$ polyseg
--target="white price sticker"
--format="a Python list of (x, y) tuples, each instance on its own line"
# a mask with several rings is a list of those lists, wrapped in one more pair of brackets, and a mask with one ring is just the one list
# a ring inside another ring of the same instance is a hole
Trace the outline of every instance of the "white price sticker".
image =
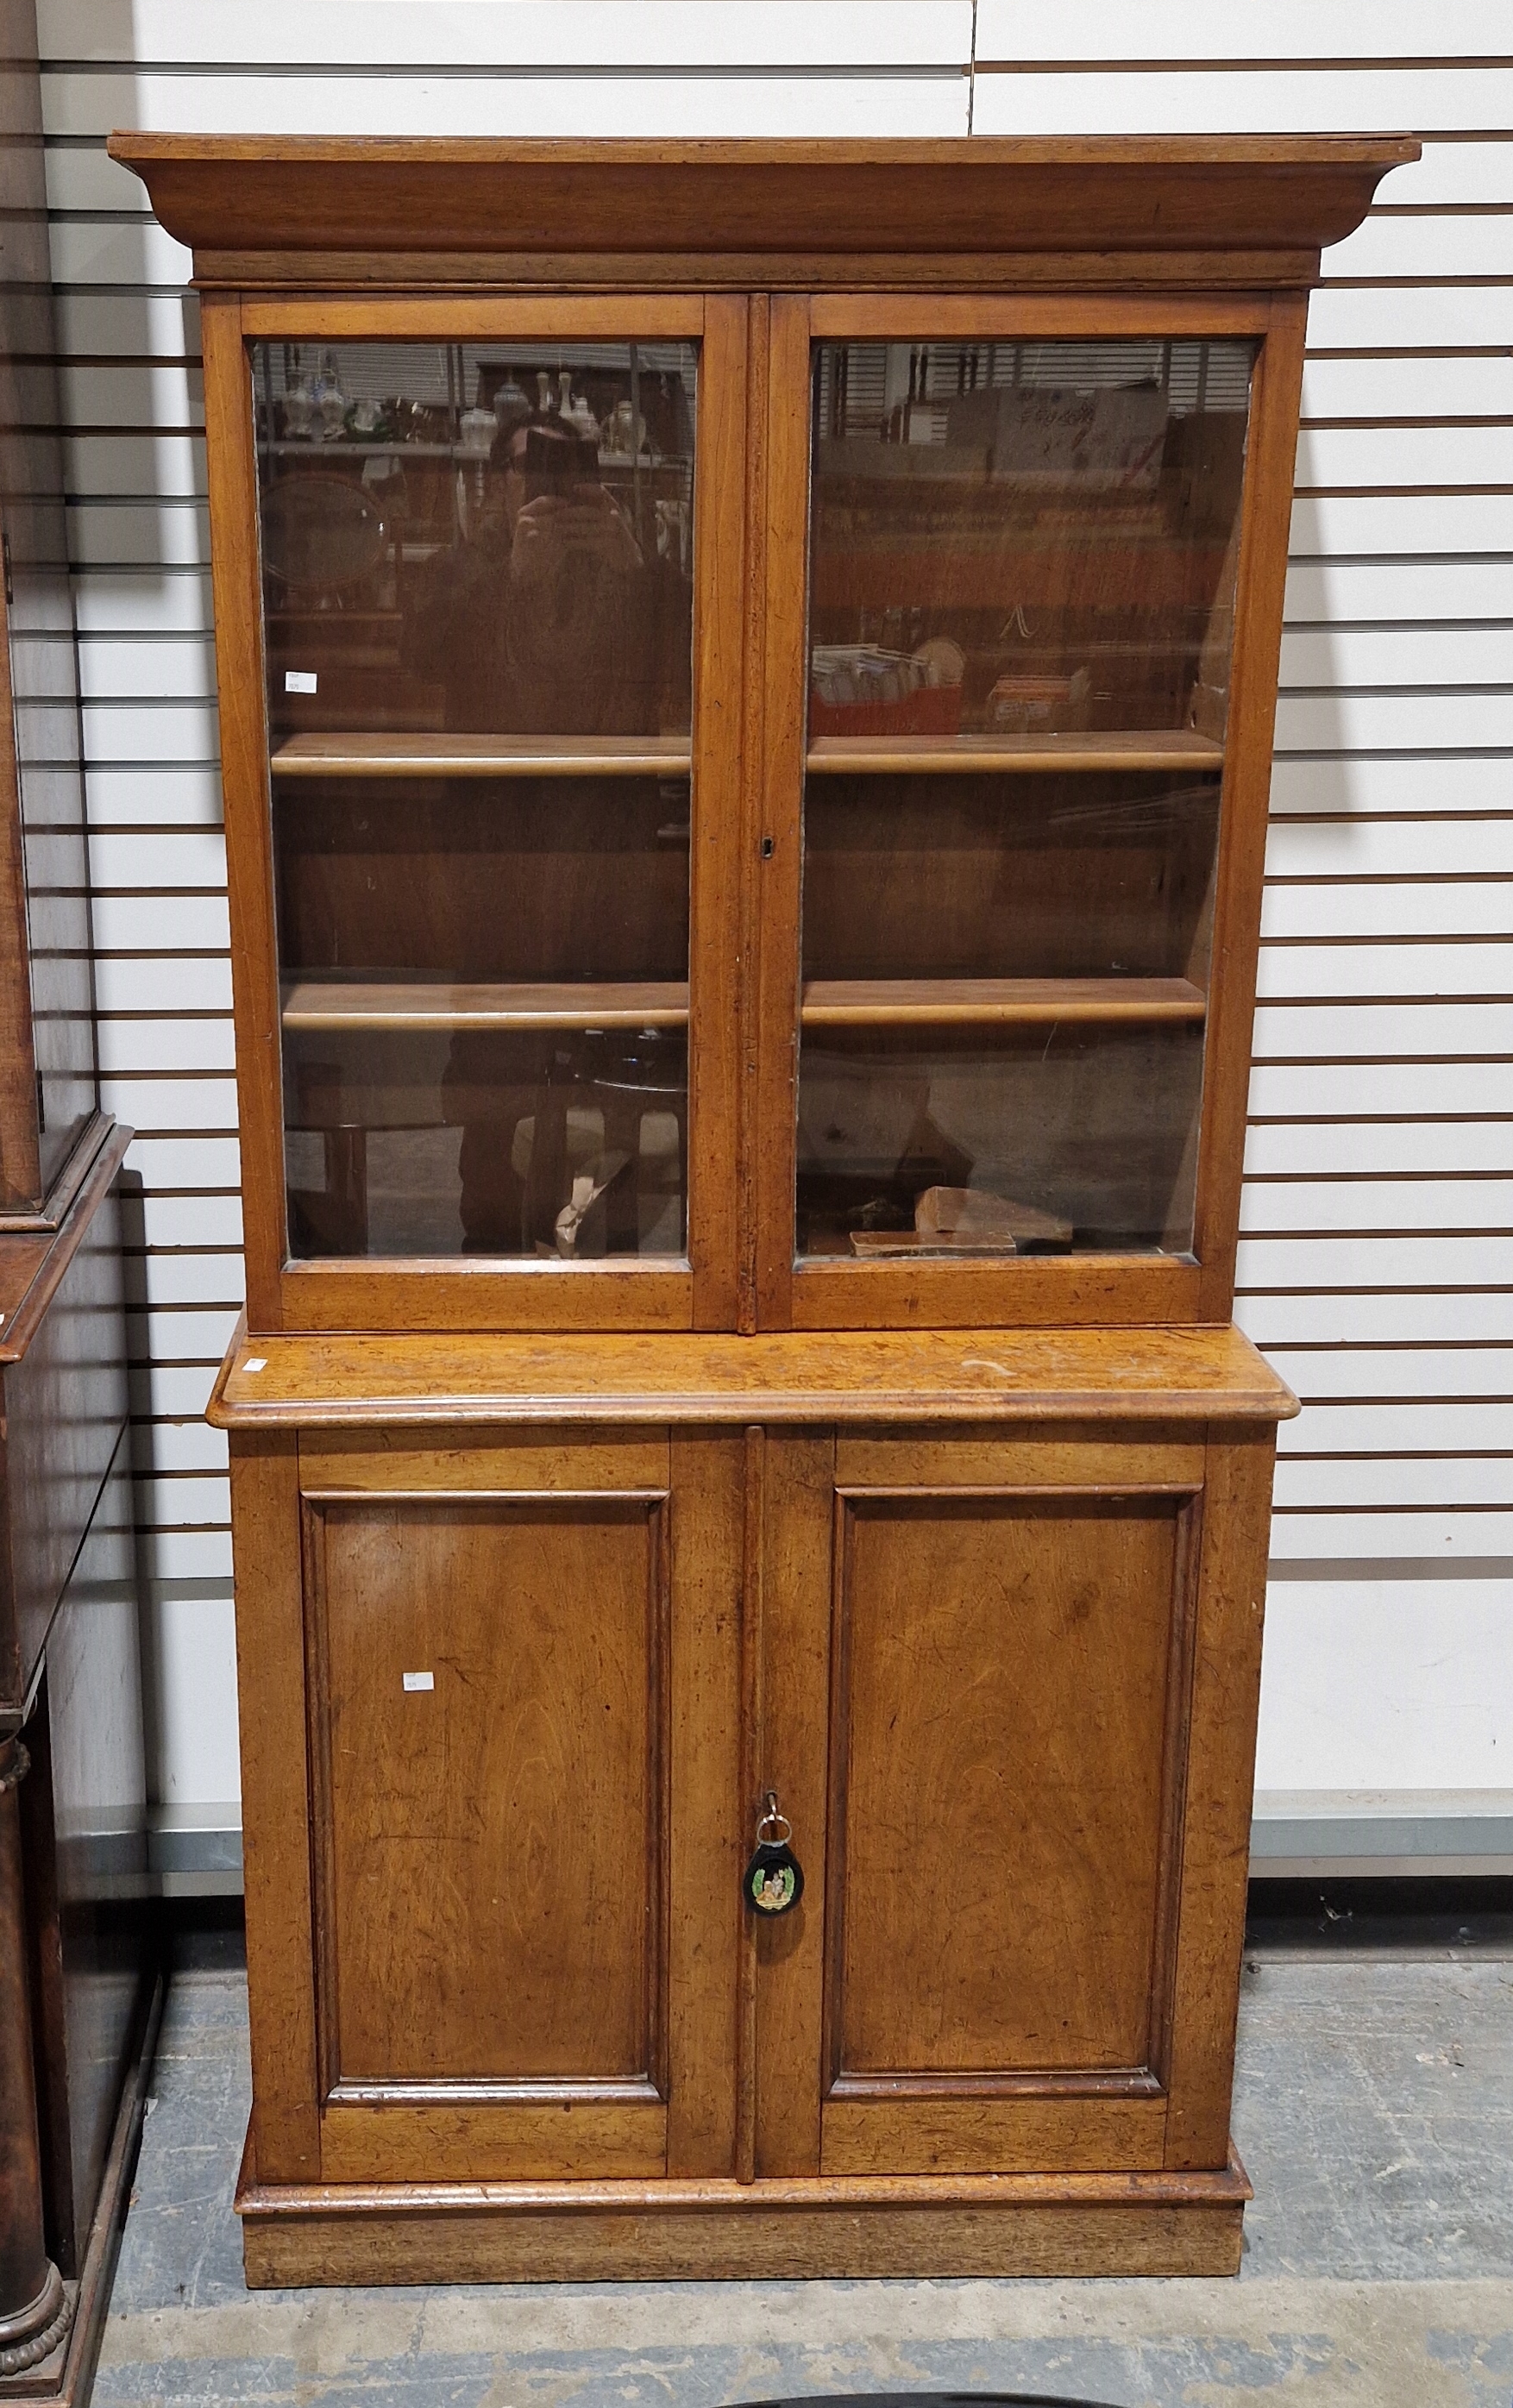
[(402, 1675), (403, 1687), (406, 1692), (422, 1692), (434, 1690), (434, 1673), (429, 1670), (417, 1671), (405, 1671)]
[(315, 695), (318, 689), (318, 673), (293, 669), (285, 671), (284, 689), (288, 694)]

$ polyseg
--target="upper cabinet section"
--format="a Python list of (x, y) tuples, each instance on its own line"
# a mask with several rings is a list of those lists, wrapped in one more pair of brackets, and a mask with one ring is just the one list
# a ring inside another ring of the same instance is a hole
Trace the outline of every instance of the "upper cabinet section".
[(578, 144), (136, 136), (111, 140), (194, 256), (200, 286), (252, 1328), (255, 1330), (927, 1328), (1221, 1321), (1232, 1288), (1276, 668), (1307, 286), (1412, 141), (1391, 139)]

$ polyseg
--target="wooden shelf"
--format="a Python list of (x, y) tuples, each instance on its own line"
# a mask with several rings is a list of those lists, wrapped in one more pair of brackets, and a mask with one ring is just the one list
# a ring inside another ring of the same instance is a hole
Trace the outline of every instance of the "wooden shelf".
[(386, 734), (346, 733), (304, 735), (290, 738), (273, 753), (270, 766), (274, 778), (415, 777), (688, 776), (690, 767), (690, 740), (686, 736), (625, 737), (475, 736), (444, 733)]
[[(285, 988), (281, 1015), (283, 1027), (295, 1031), (430, 1031), (684, 1027), (689, 1015), (687, 985), (670, 982), (521, 984), (394, 982), (301, 981)], [(901, 1025), (1203, 1023), (1207, 1009), (1203, 990), (1182, 979), (886, 980), (807, 982), (802, 992), (801, 1019), (805, 1027), (892, 1027)]]
[[(688, 776), (692, 751), (687, 737), (520, 737), (390, 733), (344, 733), (295, 736), (273, 753), (270, 766), (275, 778), (412, 777)], [(1029, 773), (1056, 771), (1221, 769), (1223, 744), (1189, 730), (1168, 731), (1110, 731), (1034, 736), (840, 737), (816, 738), (806, 754), (810, 774)]]
[[(1233, 1326), (1121, 1327), (1113, 1345), (1105, 1328), (980, 1328), (774, 1332), (747, 1337), (713, 1333), (539, 1332), (246, 1335), (244, 1315), (214, 1386), (207, 1416), (213, 1427), (409, 1427), (474, 1419), (482, 1423), (674, 1424), (699, 1419), (738, 1428), (755, 1422), (1005, 1421), (1018, 1424), (1074, 1421), (1093, 1413), (1115, 1422), (1285, 1421), (1299, 1411), (1295, 1398)], [(1076, 1258), (1020, 1260), (1012, 1274), (1075, 1278)], [(866, 1276), (850, 1263), (805, 1274), (814, 1284)], [(579, 1281), (584, 1269), (550, 1263), (540, 1275)], [(328, 1268), (359, 1278), (367, 1267), (351, 1262)]]
[(414, 1033), (472, 1029), (497, 1031), (605, 1028), (682, 1028), (688, 1018), (688, 987), (680, 982), (553, 984), (428, 983), (396, 981), (367, 983), (314, 981), (295, 983), (284, 990), (281, 1016), (283, 1027), (293, 1031), (394, 1030)]
[(1057, 771), (1221, 769), (1224, 754), (1223, 744), (1189, 729), (1085, 732), (1039, 735), (966, 735), (955, 737), (836, 737), (817, 738), (809, 748), (806, 764), (810, 774), (1027, 773)]
[(808, 982), (802, 993), (801, 1019), (805, 1027), (885, 1027), (904, 1025), (1179, 1023), (1201, 1024), (1205, 1017), (1206, 1000), (1202, 989), (1182, 979), (1111, 978), (1102, 979), (886, 981)]

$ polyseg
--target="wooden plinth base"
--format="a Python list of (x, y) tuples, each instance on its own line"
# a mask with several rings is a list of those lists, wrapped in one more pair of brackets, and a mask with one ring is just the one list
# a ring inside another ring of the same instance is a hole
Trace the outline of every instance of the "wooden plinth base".
[(264, 2186), (252, 2169), (250, 2140), (235, 2204), (242, 2218), (246, 2279), (251, 2288), (338, 2285), (633, 2280), (996, 2276), (1233, 2275), (1239, 2269), (1244, 2204), (1252, 2192), (1237, 2156), (1222, 2172), (762, 2180), (746, 2186), (727, 2180)]
[(0, 2408), (77, 2408), (90, 2398), (137, 2155), (165, 1993), (163, 1975), (150, 1972), (138, 2007), (135, 2040), (123, 2084), (80, 2277), (66, 2286), (72, 2297), (72, 2315), (64, 2337), (49, 2358), (20, 2374), (0, 2380)]

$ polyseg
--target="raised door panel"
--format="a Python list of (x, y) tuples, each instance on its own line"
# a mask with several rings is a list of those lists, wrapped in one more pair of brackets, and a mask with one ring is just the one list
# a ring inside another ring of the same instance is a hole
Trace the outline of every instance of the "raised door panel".
[(312, 1713), (317, 1800), (324, 2173), (330, 2179), (661, 2172), (666, 2158), (667, 1498), (657, 1492), (411, 1494), (308, 1498)]
[(1170, 1860), (1193, 1515), (1191, 1492), (1112, 1494), (942, 1487), (839, 1492), (832, 1668), (822, 2168), (825, 2172), (1160, 2165), (1164, 2139), (1161, 1973), (1170, 1953)]

